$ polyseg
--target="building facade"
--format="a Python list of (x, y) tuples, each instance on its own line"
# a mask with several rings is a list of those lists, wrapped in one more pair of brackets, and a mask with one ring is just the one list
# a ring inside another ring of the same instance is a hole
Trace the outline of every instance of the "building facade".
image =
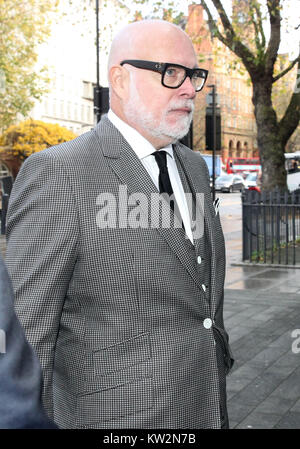
[(256, 126), (252, 98), (252, 89), (247, 74), (231, 51), (215, 38), (212, 42), (207, 24), (204, 18), (204, 12), (201, 5), (190, 5), (186, 30), (193, 40), (198, 55), (199, 65), (209, 71), (209, 76), (203, 92), (197, 96), (193, 128), (193, 143), (194, 149), (211, 155), (212, 148), (206, 148), (205, 133), (205, 119), (208, 95), (211, 91), (210, 85), (215, 85), (218, 97), (218, 107), (221, 119), (221, 150), (217, 153), (222, 156), (224, 162), (230, 157), (254, 157), (258, 155), (256, 139)]

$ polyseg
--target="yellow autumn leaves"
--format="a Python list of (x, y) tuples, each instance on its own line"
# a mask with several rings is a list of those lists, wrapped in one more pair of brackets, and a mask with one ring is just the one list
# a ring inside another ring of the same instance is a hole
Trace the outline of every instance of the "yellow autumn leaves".
[(0, 159), (1, 157), (1, 152), (10, 153), (14, 156), (22, 160), (24, 160), (33, 153), (38, 152), (48, 147), (67, 141), (74, 139), (76, 135), (67, 129), (57, 124), (47, 123), (41, 121), (29, 119), (17, 125), (11, 125), (0, 137)]

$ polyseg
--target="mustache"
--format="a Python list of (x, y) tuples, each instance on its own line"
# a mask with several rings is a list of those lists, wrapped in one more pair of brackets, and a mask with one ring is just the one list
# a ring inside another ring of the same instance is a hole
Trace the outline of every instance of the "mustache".
[(169, 106), (167, 112), (169, 112), (173, 110), (184, 108), (190, 109), (191, 113), (195, 112), (194, 111), (194, 106), (195, 108), (194, 101), (192, 100), (188, 100), (180, 101), (176, 100), (171, 104)]

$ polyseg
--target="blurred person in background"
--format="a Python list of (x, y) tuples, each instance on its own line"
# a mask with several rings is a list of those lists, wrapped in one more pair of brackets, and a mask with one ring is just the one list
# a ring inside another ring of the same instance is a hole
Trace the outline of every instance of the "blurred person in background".
[(49, 420), (43, 408), (41, 399), (42, 383), (42, 375), (39, 361), (33, 349), (26, 339), (23, 329), (15, 313), (13, 305), (13, 291), (7, 270), (1, 256), (0, 257), (0, 429), (23, 429), (27, 428), (36, 429), (40, 428), (45, 429), (53, 429), (58, 428), (53, 422)]

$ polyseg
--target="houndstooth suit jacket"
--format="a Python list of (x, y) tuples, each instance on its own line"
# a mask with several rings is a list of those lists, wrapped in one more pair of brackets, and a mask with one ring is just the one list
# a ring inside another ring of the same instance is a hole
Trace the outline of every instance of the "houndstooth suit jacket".
[[(44, 381), (43, 401), (48, 413), (60, 427), (73, 428), (219, 428), (221, 424), (220, 409), (220, 375), (217, 365), (216, 348), (220, 348), (224, 358), (223, 372), (227, 372), (231, 364), (228, 341), (223, 322), (223, 294), (225, 263), (224, 241), (219, 218), (215, 213), (210, 195), (207, 169), (202, 158), (181, 144), (174, 145), (174, 149), (194, 193), (203, 191), (211, 264), (211, 280), (208, 291), (204, 292), (197, 262), (197, 248), (192, 250), (182, 228), (146, 227), (121, 227), (101, 229), (97, 220), (100, 209), (99, 197), (118, 198), (120, 185), (126, 186), (128, 193), (141, 192), (150, 203), (152, 193), (157, 191), (150, 177), (131, 147), (105, 116), (95, 129), (71, 141), (32, 155), (24, 163), (15, 182), (10, 199), (7, 222), (7, 263), (16, 295), (15, 307), (28, 339), (35, 348), (42, 366)], [(214, 324), (210, 329), (204, 326), (205, 318), (211, 318)], [(145, 206), (141, 205), (141, 213), (145, 214)]]

